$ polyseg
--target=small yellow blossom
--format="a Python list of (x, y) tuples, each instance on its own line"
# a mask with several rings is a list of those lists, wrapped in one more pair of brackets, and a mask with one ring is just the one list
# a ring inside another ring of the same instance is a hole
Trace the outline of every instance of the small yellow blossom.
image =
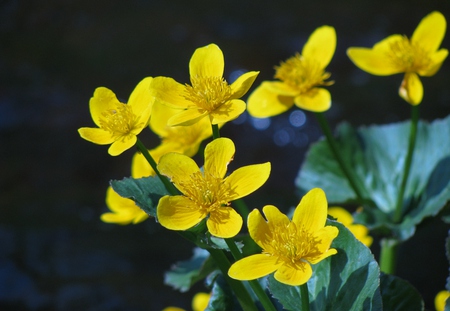
[(448, 54), (448, 49), (438, 49), (445, 35), (446, 29), (446, 21), (444, 16), (440, 12), (434, 11), (422, 19), (415, 31), (410, 39), (403, 35), (396, 34), (390, 36), (374, 45), (372, 49), (368, 48), (354, 47), (348, 49), (347, 53), (350, 59), (361, 69), (371, 74), (383, 76), (401, 73), (405, 73), (403, 80), (399, 89), (399, 96), (412, 105), (417, 105), (421, 103), (423, 96), (423, 86), (418, 76), (433, 76), (440, 68)]
[(81, 137), (96, 144), (104, 145), (111, 144), (108, 151), (110, 155), (115, 156), (119, 155), (126, 150), (132, 147), (137, 142), (137, 136), (148, 124), (154, 99), (151, 95), (149, 88), (152, 78), (148, 77), (140, 82), (131, 94), (127, 104), (121, 103), (112, 91), (104, 87), (100, 87), (95, 90), (94, 95), (90, 100), (90, 112), (94, 122), (99, 128), (93, 128), (83, 127), (78, 130)]
[(447, 300), (450, 296), (450, 292), (445, 290), (443, 290), (438, 293), (435, 298), (435, 307), (436, 311), (444, 311), (445, 309), (445, 305)]
[(246, 107), (245, 102), (239, 99), (246, 93), (253, 83), (259, 72), (253, 71), (244, 74), (237, 78), (230, 86), (223, 77), (224, 65), (224, 59), (223, 54), (219, 47), (213, 43), (209, 45), (196, 49), (190, 61), (189, 66), (191, 85), (187, 84), (183, 85), (168, 77), (157, 77), (152, 81), (151, 88), (152, 92), (158, 100), (180, 110), (180, 112), (169, 119), (168, 126), (183, 125), (191, 125), (208, 116), (212, 124), (218, 124), (227, 122), (236, 118), (245, 111)]
[(234, 263), (228, 271), (230, 277), (239, 280), (253, 280), (275, 272), (274, 276), (277, 281), (288, 285), (297, 286), (306, 283), (312, 275), (311, 264), (315, 264), (328, 257), (337, 253), (336, 249), (330, 248), (332, 241), (338, 234), (338, 229), (333, 226), (325, 226), (327, 214), (327, 202), (325, 194), (322, 189), (316, 188), (310, 191), (304, 196), (295, 210), (291, 221), (274, 206), (270, 205), (264, 206), (263, 211), (267, 221), (262, 216), (259, 210), (255, 209), (248, 215), (248, 228), (250, 236), (262, 249), (262, 253), (249, 256)]
[(324, 81), (331, 76), (325, 69), (331, 60), (334, 54), (336, 46), (336, 37), (335, 28), (328, 26), (323, 26), (318, 28), (313, 32), (304, 46), (301, 54), (298, 54), (281, 63), (276, 69), (275, 78), (281, 81), (264, 81), (250, 96), (248, 100), (248, 111), (250, 115), (261, 118), (274, 116), (283, 113), (295, 105), (302, 109), (315, 112), (322, 112), (328, 110), (331, 105), (331, 95), (327, 89), (320, 87), (333, 84), (329, 81)]
[(145, 220), (149, 217), (144, 211), (137, 206), (133, 200), (122, 197), (114, 191), (112, 187), (108, 187), (106, 197), (106, 203), (111, 212), (105, 213), (101, 215), (101, 221), (108, 223), (113, 223), (122, 225), (126, 225), (131, 223), (136, 224), (141, 222)]
[(328, 214), (335, 218), (339, 222), (341, 223), (351, 231), (357, 240), (358, 240), (368, 247), (372, 246), (373, 238), (368, 235), (369, 231), (367, 227), (361, 224), (357, 224), (353, 223), (353, 217), (348, 211), (343, 208), (339, 207), (330, 207), (328, 210)]
[(161, 174), (170, 178), (182, 195), (170, 196), (165, 196), (161, 198), (157, 207), (157, 217), (162, 226), (172, 230), (186, 230), (194, 226), (207, 217), (206, 225), (209, 231), (214, 237), (229, 238), (234, 236), (240, 231), (243, 221), (241, 216), (230, 206), (230, 202), (243, 197), (253, 192), (262, 186), (268, 178), (270, 173), (270, 163), (251, 165), (239, 168), (226, 177), (227, 166), (234, 156), (235, 150), (234, 142), (227, 138), (217, 138), (205, 147), (205, 163), (202, 171), (192, 159), (185, 155), (177, 153), (168, 153), (161, 158), (157, 167)]
[[(192, 310), (195, 311), (205, 311), (208, 306), (209, 301), (211, 296), (211, 294), (201, 292), (196, 294), (193, 298), (192, 305)], [(185, 311), (184, 309), (176, 307), (168, 307), (162, 310), (163, 311)]]
[(168, 126), (167, 124), (169, 119), (180, 111), (179, 109), (175, 109), (159, 103), (155, 103), (152, 113), (152, 117), (150, 121), (150, 127), (154, 133), (156, 133), (162, 140), (160, 147), (164, 148), (167, 150), (184, 154), (190, 157), (194, 156), (197, 152), (202, 141), (212, 136), (212, 131), (210, 122), (206, 117), (191, 125), (185, 126)]

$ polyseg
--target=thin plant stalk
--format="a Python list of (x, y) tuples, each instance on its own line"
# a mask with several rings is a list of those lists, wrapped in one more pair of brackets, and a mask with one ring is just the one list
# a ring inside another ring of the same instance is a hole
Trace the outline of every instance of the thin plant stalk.
[(316, 117), (327, 140), (329, 146), (334, 156), (347, 179), (351, 187), (355, 193), (360, 204), (364, 203), (364, 198), (360, 189), (360, 183), (357, 179), (352, 170), (348, 168), (343, 159), (336, 142), (333, 136), (327, 121), (323, 114), (324, 113), (315, 113)]
[(137, 138), (137, 140), (136, 145), (139, 150), (146, 159), (158, 177), (164, 185), (167, 191), (172, 195), (177, 195), (178, 193), (177, 189), (172, 184), (167, 177), (160, 174), (157, 168), (157, 164), (156, 162), (150, 154), (147, 149), (139, 138)]
[(381, 245), (380, 258), (380, 269), (383, 273), (390, 274), (394, 274), (396, 269), (397, 250), (398, 246), (398, 241), (394, 239), (384, 238), (386, 239), (381, 240), (380, 245)]
[(396, 223), (401, 222), (403, 214), (403, 206), (404, 196), (412, 162), (415, 146), (417, 133), (417, 129), (419, 117), (419, 106), (417, 105), (415, 106), (411, 106), (411, 121), (409, 137), (407, 155), (405, 160), (405, 164), (403, 172), (403, 176), (398, 196), (394, 213), (393, 220)]
[(214, 249), (207, 249), (211, 256), (219, 267), (221, 271), (227, 282), (232, 289), (236, 296), (236, 297), (244, 311), (256, 311), (258, 310), (246, 288), (242, 282), (233, 279), (228, 276), (228, 271), (231, 264), (228, 259), (225, 255), (222, 250)]
[(219, 127), (218, 124), (213, 124), (211, 122), (213, 137), (213, 139), (221, 138), (220, 137)]
[(310, 310), (309, 303), (309, 292), (307, 283), (304, 283), (304, 284), (300, 286), (302, 305), (301, 311), (308, 311)]

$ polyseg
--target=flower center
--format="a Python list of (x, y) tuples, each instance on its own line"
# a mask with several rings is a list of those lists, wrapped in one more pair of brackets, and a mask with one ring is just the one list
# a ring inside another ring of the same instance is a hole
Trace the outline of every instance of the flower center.
[(281, 260), (288, 263), (295, 263), (301, 260), (305, 260), (305, 256), (309, 258), (319, 256), (320, 252), (318, 248), (319, 240), (310, 232), (302, 228), (297, 228), (294, 223), (290, 222), (286, 228), (274, 228), (272, 240), (263, 252), (277, 257)]
[(222, 77), (204, 77), (198, 76), (196, 77), (191, 77), (192, 86), (187, 84), (186, 85), (186, 90), (187, 94), (185, 96), (186, 99), (192, 102), (203, 111), (212, 112), (230, 99), (232, 94), (231, 87)]
[(209, 213), (229, 204), (229, 200), (234, 192), (226, 183), (224, 183), (222, 178), (218, 178), (206, 173), (204, 174), (200, 171), (191, 175), (189, 183), (181, 183), (183, 187), (185, 196), (194, 201), (201, 210), (204, 215), (208, 215)]
[(137, 117), (132, 111), (131, 107), (125, 104), (120, 103), (115, 106), (115, 108), (107, 110), (101, 113), (102, 117), (100, 123), (101, 128), (111, 133), (115, 137), (120, 137), (128, 135), (137, 126)]
[(305, 93), (315, 86), (326, 85), (331, 85), (333, 81), (323, 81), (330, 77), (330, 73), (326, 72), (321, 68), (320, 64), (313, 60), (304, 58), (303, 56), (298, 53), (296, 55), (288, 59), (284, 62), (281, 62), (280, 66), (275, 67), (276, 71), (274, 78), (282, 80), (285, 83), (293, 88), (298, 89), (300, 93)]
[(402, 71), (409, 72), (415, 72), (419, 70), (428, 68), (432, 62), (429, 56), (429, 53), (423, 49), (420, 45), (412, 43), (410, 41), (406, 36), (401, 39), (395, 41), (390, 44), (390, 48), (387, 54), (394, 66), (399, 67)]

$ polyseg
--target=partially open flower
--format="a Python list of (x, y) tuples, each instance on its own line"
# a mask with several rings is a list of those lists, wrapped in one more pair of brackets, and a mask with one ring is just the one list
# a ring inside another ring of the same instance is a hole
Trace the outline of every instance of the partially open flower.
[(444, 16), (440, 12), (434, 11), (422, 19), (415, 31), (410, 39), (403, 35), (398, 34), (392, 35), (375, 44), (372, 48), (352, 47), (347, 50), (347, 54), (357, 67), (371, 74), (385, 76), (400, 73), (405, 73), (403, 80), (399, 89), (399, 96), (412, 105), (417, 105), (421, 103), (423, 96), (423, 86), (418, 76), (433, 76), (439, 69), (448, 55), (448, 49), (438, 49), (445, 35), (446, 29), (446, 21)]

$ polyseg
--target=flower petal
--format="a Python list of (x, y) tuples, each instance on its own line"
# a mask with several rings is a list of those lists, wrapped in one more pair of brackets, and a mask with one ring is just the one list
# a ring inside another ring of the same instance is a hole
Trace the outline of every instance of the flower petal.
[(294, 96), (289, 96), (281, 95), (276, 92), (274, 92), (272, 88), (267, 87), (268, 83), (272, 83), (267, 81), (258, 86), (249, 97), (247, 103), (247, 109), (250, 115), (254, 117), (261, 118), (274, 116), (282, 113), (290, 109), (294, 104)]
[(222, 238), (229, 238), (233, 237), (238, 234), (242, 227), (243, 222), (242, 218), (233, 208), (229, 207), (222, 207), (218, 209), (210, 212), (210, 216), (207, 220), (206, 224), (209, 232), (214, 236)]
[(283, 82), (279, 81), (264, 81), (263, 83), (265, 88), (266, 88), (278, 94), (278, 95), (289, 96), (294, 96), (298, 95), (299, 91), (296, 89)]
[(209, 143), (205, 148), (204, 154), (205, 156), (204, 168), (205, 174), (209, 174), (217, 178), (223, 178), (226, 173), (228, 164), (232, 159), (235, 153), (235, 146), (232, 140), (227, 138), (218, 138)]
[(409, 72), (411, 73), (406, 73), (399, 89), (399, 96), (412, 105), (416, 105), (420, 104), (423, 98), (423, 86), (417, 74), (413, 72)]
[(207, 293), (200, 292), (196, 294), (195, 294), (192, 301), (192, 310), (195, 311), (205, 311), (208, 306), (209, 301), (211, 297), (211, 294)]
[(103, 87), (99, 87), (95, 89), (93, 96), (90, 100), (89, 104), (91, 116), (95, 124), (99, 127), (101, 127), (101, 123), (100, 121), (103, 117), (103, 113), (107, 110), (114, 109), (116, 105), (121, 104), (114, 93), (110, 89)]
[(336, 238), (339, 233), (338, 228), (333, 226), (327, 226), (320, 229), (314, 233), (315, 237), (314, 241), (319, 241), (315, 245), (315, 251), (311, 252), (303, 257), (312, 264), (315, 264), (328, 257), (338, 252), (334, 249), (330, 249), (332, 241)]
[(135, 215), (130, 213), (116, 213), (106, 212), (108, 213), (103, 213), (100, 217), (101, 221), (105, 222), (106, 223), (111, 223), (121, 225), (127, 225), (133, 222)]
[(194, 77), (222, 77), (224, 69), (224, 57), (222, 52), (220, 48), (215, 44), (210, 44), (206, 46), (196, 49), (191, 58), (189, 65), (189, 70), (191, 78)]
[(341, 207), (330, 207), (328, 210), (328, 215), (330, 215), (345, 226), (347, 227), (353, 223), (353, 218), (351, 214), (345, 209)]
[(230, 199), (230, 201), (246, 196), (261, 187), (267, 180), (270, 174), (271, 169), (271, 165), (268, 161), (267, 163), (244, 166), (236, 170), (232, 173), (225, 179), (225, 183), (229, 184), (233, 192), (233, 194)]
[(444, 16), (438, 11), (434, 11), (423, 18), (417, 27), (413, 34), (411, 38), (411, 42), (418, 45), (426, 51), (433, 52), (437, 50), (441, 44), (446, 32), (446, 21)]
[(244, 258), (235, 262), (229, 269), (228, 274), (231, 278), (238, 280), (253, 280), (267, 275), (277, 270), (282, 263), (277, 261), (276, 257), (264, 254), (256, 254)]
[(138, 138), (134, 135), (128, 135), (126, 136), (121, 138), (112, 143), (113, 144), (109, 147), (108, 152), (111, 156), (117, 156), (134, 146)]
[(367, 48), (352, 47), (347, 49), (347, 55), (354, 64), (361, 69), (371, 74), (382, 76), (395, 74), (403, 72), (404, 68), (401, 66), (396, 66), (397, 63), (388, 57), (392, 54), (391, 50), (395, 42), (402, 41), (405, 39), (400, 35), (391, 35), (374, 45), (373, 49)]
[(195, 173), (201, 171), (197, 165), (194, 160), (185, 155), (173, 152), (162, 156), (157, 166), (157, 168), (161, 174), (167, 176), (183, 194), (185, 192), (182, 184), (189, 184), (191, 181), (191, 176)]
[(153, 105), (154, 99), (150, 91), (150, 86), (153, 79), (152, 77), (147, 77), (140, 81), (131, 94), (127, 104), (132, 106), (133, 112), (138, 116), (142, 115), (144, 112), (147, 114), (150, 107), (150, 112)]
[(294, 222), (298, 228), (304, 227), (307, 231), (314, 232), (324, 227), (326, 221), (327, 211), (327, 202), (325, 194), (323, 190), (319, 188), (314, 188), (305, 194), (296, 208), (293, 215), (292, 222)]
[(247, 93), (250, 88), (254, 82), (259, 73), (259, 71), (253, 71), (242, 74), (241, 76), (240, 76), (231, 84), (232, 96), (231, 98), (234, 99), (240, 98)]
[(271, 232), (279, 231), (284, 230), (289, 226), (290, 222), (289, 218), (284, 214), (280, 212), (278, 208), (272, 205), (267, 205), (263, 207), (263, 212), (267, 220), (268, 225)]
[(200, 209), (192, 201), (187, 198), (183, 196), (165, 196), (161, 198), (157, 207), (157, 213), (158, 221), (166, 228), (172, 230), (186, 230), (194, 226), (207, 216), (200, 212)]
[(81, 137), (86, 140), (100, 145), (105, 145), (110, 144), (115, 141), (113, 137), (112, 137), (111, 133), (100, 128), (92, 128), (85, 127), (78, 129), (78, 131)]
[(336, 47), (336, 33), (334, 28), (330, 26), (323, 26), (316, 29), (310, 36), (307, 42), (304, 46), (301, 55), (307, 59), (312, 59), (319, 63), (321, 69), (324, 69), (330, 62), (334, 54)]
[(193, 103), (185, 99), (184, 95), (186, 91), (186, 86), (177, 82), (173, 79), (168, 77), (156, 77), (151, 80), (150, 86), (150, 94), (156, 98), (154, 99), (175, 108), (184, 108), (196, 106)]
[(274, 277), (276, 280), (282, 283), (293, 286), (297, 286), (301, 285), (305, 283), (309, 280), (312, 275), (312, 269), (309, 263), (304, 262), (300, 261), (295, 263), (295, 265), (291, 264), (287, 265), (283, 265), (275, 272)]
[(167, 135), (169, 126), (168, 125), (168, 120), (176, 114), (181, 112), (182, 110), (178, 108), (174, 108), (163, 104), (157, 101), (153, 105), (151, 117), (150, 122), (150, 127), (153, 132), (159, 136), (163, 137)]
[(169, 119), (167, 125), (170, 126), (189, 126), (194, 124), (198, 122), (203, 118), (207, 116), (209, 114), (205, 111), (202, 111), (196, 107), (192, 107), (192, 108), (184, 110), (176, 114)]
[(446, 49), (440, 49), (440, 50), (436, 52), (431, 55), (432, 65), (431, 65), (424, 70), (419, 69), (417, 73), (422, 76), (433, 76), (440, 68), (447, 57), (448, 55), (448, 50)]
[(118, 213), (124, 211), (130, 211), (141, 210), (135, 203), (133, 200), (125, 198), (116, 193), (110, 185), (107, 189), (106, 194), (106, 204), (110, 210), (116, 213)]
[(234, 120), (242, 114), (246, 109), (246, 105), (244, 101), (237, 99), (233, 99), (223, 104), (216, 109), (210, 113), (211, 121), (212, 124), (219, 124)]
[(316, 87), (312, 89), (306, 93), (296, 96), (294, 100), (296, 106), (302, 109), (314, 112), (323, 112), (327, 110), (331, 107), (331, 96), (328, 90), (321, 88)]
[[(272, 233), (267, 222), (263, 217), (258, 209), (254, 209), (248, 214), (247, 224), (249, 233), (252, 239), (263, 249), (266, 247), (264, 246), (269, 244), (272, 240)], [(274, 205), (273, 208), (277, 208)]]

